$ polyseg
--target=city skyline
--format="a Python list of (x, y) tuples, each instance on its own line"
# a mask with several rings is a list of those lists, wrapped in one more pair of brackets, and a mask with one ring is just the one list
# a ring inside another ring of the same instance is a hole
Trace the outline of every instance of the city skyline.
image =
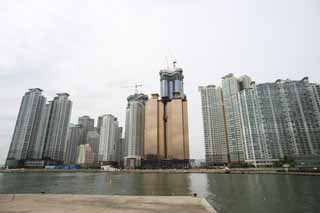
[(125, 99), (133, 91), (120, 87), (139, 83), (143, 84), (141, 92), (148, 94), (153, 91), (159, 91), (159, 83), (151, 83), (158, 78), (158, 69), (166, 66), (166, 55), (170, 60), (175, 59), (184, 69), (184, 90), (188, 97), (190, 140), (190, 150), (191, 158), (204, 158), (204, 146), (201, 113), (200, 98), (197, 88), (201, 85), (215, 84), (220, 81), (221, 76), (231, 72), (238, 76), (246, 73), (259, 83), (273, 82), (277, 79), (301, 79), (307, 75), (312, 82), (320, 82), (319, 68), (320, 31), (317, 27), (320, 23), (318, 12), (318, 1), (291, 1), (290, 6), (284, 1), (274, 1), (251, 3), (245, 1), (221, 2), (206, 1), (196, 2), (173, 2), (169, 8), (167, 2), (153, 2), (139, 1), (132, 3), (115, 1), (110, 3), (91, 2), (90, 6), (77, 2), (54, 3), (44, 2), (16, 3), (12, 1), (4, 6), (4, 19), (0, 19), (1, 27), (0, 39), (1, 45), (0, 82), (2, 86), (0, 116), (0, 164), (4, 163), (12, 136), (21, 98), (26, 89), (34, 87), (42, 88), (46, 97), (50, 100), (60, 91), (68, 92), (74, 104), (71, 121), (75, 124), (79, 116), (88, 115), (96, 119), (100, 115), (107, 113), (113, 114), (119, 118), (119, 122), (123, 125), (125, 120)]
[[(239, 77), (233, 76), (235, 75), (231, 73), (221, 77), (221, 81), (222, 79), (221, 86), (225, 80), (229, 78), (233, 79), (234, 78), (237, 85), (242, 88), (241, 90), (237, 90), (236, 95), (239, 95), (237, 102), (239, 110), (244, 110), (238, 115), (242, 114), (241, 116), (249, 116), (249, 114), (244, 114), (243, 113), (251, 113), (250, 110), (246, 109), (242, 109), (244, 106), (247, 107), (253, 104), (251, 103), (247, 103), (243, 106), (240, 107), (240, 103), (241, 105), (245, 104), (242, 102), (252, 101), (253, 95), (252, 97), (253, 88), (256, 88), (255, 81), (250, 77), (246, 75), (243, 75)], [(117, 121), (118, 119), (111, 114), (106, 114), (96, 117), (98, 118), (93, 118), (88, 115), (82, 115), (76, 120), (78, 120), (78, 124), (74, 124), (70, 121), (71, 122), (66, 122), (69, 124), (68, 128), (81, 128), (83, 132), (79, 135), (80, 138), (77, 143), (80, 143), (75, 147), (79, 148), (81, 147), (77, 147), (82, 144), (86, 144), (86, 138), (84, 143), (83, 141), (83, 137), (87, 138), (85, 132), (89, 130), (90, 133), (90, 131), (94, 131), (98, 132), (99, 126), (99, 120), (103, 118), (105, 116), (112, 116), (118, 124), (121, 129), (123, 128), (121, 126), (127, 127), (126, 123), (122, 124)], [(59, 100), (59, 97), (66, 98), (67, 98), (71, 95), (67, 93), (57, 93), (57, 95), (52, 101), (47, 99), (47, 97), (42, 94), (43, 90), (39, 88), (32, 88), (34, 89), (29, 89), (29, 91), (25, 92), (25, 96), (29, 96), (34, 93), (37, 95), (36, 99), (35, 100), (40, 103), (35, 105), (39, 108), (41, 108), (40, 112), (38, 113), (42, 116), (38, 117), (38, 121), (33, 121), (33, 123), (39, 123), (46, 122), (45, 120), (47, 119), (50, 108), (50, 106), (54, 100)], [(211, 98), (211, 102), (210, 104), (214, 103), (218, 99), (223, 99), (221, 98), (225, 95), (222, 95), (222, 88), (220, 86), (216, 87), (213, 83), (212, 85), (204, 86), (200, 86), (198, 87), (198, 91), (200, 91), (202, 98), (209, 100), (209, 98)], [(43, 131), (49, 131), (47, 130), (41, 130), (41, 126), (37, 126), (39, 132), (36, 132), (35, 136), (32, 137), (36, 137), (35, 142), (35, 144), (30, 144), (30, 149), (33, 151), (28, 151), (28, 153), (25, 152), (25, 159), (36, 159), (38, 158), (34, 157), (40, 155), (36, 152), (39, 152), (40, 148), (36, 149), (33, 147), (37, 146), (41, 146), (38, 144), (42, 142), (37, 141), (42, 139)], [(304, 78), (300, 80), (293, 79), (285, 79), (287, 80), (278, 79), (273, 82), (258, 82), (258, 92), (260, 88), (269, 87), (273, 87), (270, 85), (275, 84), (280, 84), (278, 83), (286, 84), (292, 82), (307, 81), (308, 83), (308, 77), (304, 77)], [(226, 150), (221, 152), (221, 150), (217, 151), (219, 152), (215, 151), (214, 152), (219, 155), (225, 155), (225, 156), (221, 158), (226, 158), (222, 161), (220, 156), (215, 158), (222, 163), (226, 163), (228, 162), (226, 153), (225, 154)], [(139, 94), (135, 93), (134, 95), (129, 95), (128, 100), (132, 97), (137, 95), (144, 96), (145, 96), (145, 100), (154, 98), (153, 96), (158, 96), (155, 98), (159, 98), (159, 94), (152, 93), (148, 96), (145, 95), (141, 93)], [(205, 119), (207, 118), (205, 116), (215, 117), (216, 116), (221, 116), (217, 114), (213, 114), (206, 111), (207, 112), (202, 112), (202, 118)], [(310, 83), (310, 85), (314, 85), (312, 87), (313, 91), (319, 90), (318, 91), (319, 95), (320, 94), (319, 92), (320, 84)], [(208, 131), (211, 127), (209, 127), (209, 125), (206, 127), (205, 123), (209, 123), (207, 119), (203, 124), (203, 128), (209, 128), (209, 129), (204, 129), (204, 132)], [(207, 102), (203, 102), (205, 100), (202, 100), (202, 110), (203, 109), (209, 106)], [(278, 153), (279, 157), (275, 158), (268, 157), (271, 159), (281, 159), (285, 156), (288, 156), (284, 154), (279, 155)], [(23, 97), (22, 99), (21, 106), (19, 107), (23, 107), (20, 109), (21, 111), (25, 104), (24, 101), (25, 97)], [(66, 157), (63, 155), (68, 155), (67, 153), (63, 153), (61, 158), (60, 156), (60, 160), (65, 160)], [(243, 127), (241, 126), (245, 124), (241, 124), (240, 130), (245, 132), (247, 127)], [(214, 125), (226, 125), (225, 122), (227, 121), (223, 121), (219, 124), (220, 120), (219, 122)], [(122, 134), (118, 137), (120, 141), (123, 138), (125, 138), (125, 134)], [(315, 97), (318, 98), (314, 104), (319, 105), (320, 101), (319, 97)], [(71, 161), (66, 160), (65, 162), (68, 163), (75, 162), (78, 160), (69, 162)], [(19, 112), (17, 115), (17, 122), (16, 120), (17, 124), (19, 119)], [(280, 147), (280, 149), (276, 151), (278, 152), (283, 152)], [(119, 150), (114, 152), (112, 152), (118, 155)], [(206, 155), (203, 157), (205, 158), (197, 158), (199, 159), (203, 159), (207, 158)], [(114, 159), (118, 159), (120, 156), (115, 156)], [(244, 158), (245, 157), (243, 157), (239, 159), (243, 162)], [(229, 149), (230, 155), (229, 158), (231, 155), (230, 146), (229, 144)], [(236, 160), (232, 160), (232, 156), (231, 158), (231, 162), (236, 162)], [(65, 120), (69, 120), (69, 116), (65, 118)], [(208, 148), (205, 148), (205, 153), (208, 151)], [(41, 115), (41, 114), (41, 110), (44, 111), (43, 115)], [(78, 153), (72, 153), (74, 154), (78, 157)], [(68, 143), (69, 138), (64, 142)], [(215, 110), (222, 110), (222, 109), (218, 108)], [(45, 150), (41, 151), (43, 152), (45, 156)], [(222, 103), (218, 103), (218, 105), (222, 104), (227, 105)], [(225, 107), (224, 105), (223, 110), (224, 111), (225, 111)], [(245, 149), (243, 146), (243, 151), (244, 153)], [(9, 151), (8, 156), (10, 156), (11, 155)], [(271, 156), (271, 153), (266, 154)], [(120, 149), (122, 145), (119, 144)], [(227, 148), (225, 146), (222, 150)], [(219, 97), (218, 93), (221, 93)], [(205, 143), (205, 147), (208, 146)], [(43, 99), (39, 99), (38, 97), (42, 98)], [(222, 136), (222, 132), (220, 136), (221, 137)], [(160, 85), (161, 83), (161, 79), (160, 81)], [(210, 146), (212, 147), (212, 143)], [(211, 149), (213, 148), (209, 148), (209, 150)], [(250, 159), (246, 159), (246, 161), (248, 160)], [(247, 123), (245, 126), (248, 125)], [(69, 132), (72, 134), (74, 133)], [(32, 136), (32, 133), (28, 133), (31, 134)], [(69, 151), (71, 150), (66, 149)], [(252, 152), (251, 154), (248, 155), (252, 155)], [(317, 95), (316, 92), (315, 95)], [(43, 157), (46, 158), (46, 156)], [(160, 74), (161, 76), (161, 71)], [(247, 85), (245, 86), (242, 85)], [(69, 136), (64, 136), (67, 137)], [(218, 139), (213, 139), (216, 140)], [(287, 145), (289, 144), (284, 144)], [(117, 161), (119, 160), (114, 160)]]
[[(256, 84), (251, 77), (244, 75), (238, 77), (230, 73), (221, 78), (223, 87), (212, 85), (198, 87), (201, 98), (203, 126), (205, 145), (205, 158), (208, 163), (212, 162), (220, 164), (243, 162), (248, 162), (256, 164), (256, 160), (266, 161), (283, 159), (285, 157), (304, 157), (317, 156), (319, 143), (316, 139), (319, 132), (320, 84), (311, 82), (305, 77), (299, 80), (279, 79), (273, 82), (263, 82)], [(87, 115), (83, 115), (78, 118), (78, 125), (70, 122), (72, 102), (68, 99), (70, 95), (66, 93), (58, 93), (54, 99), (47, 102), (47, 98), (42, 94), (43, 90), (39, 88), (28, 89), (22, 98), (10, 149), (7, 156), (9, 161), (14, 160), (27, 160), (27, 165), (30, 160), (50, 159), (68, 164), (73, 164), (77, 162), (85, 162), (85, 154), (81, 155), (77, 152), (86, 153), (89, 149), (91, 162), (96, 162), (101, 149), (97, 146), (107, 147), (98, 161), (125, 162), (127, 157), (141, 159), (143, 151), (145, 160), (149, 154), (163, 156), (159, 150), (154, 153), (154, 139), (150, 140), (150, 133), (155, 131), (150, 124), (150, 118), (156, 122), (162, 121), (162, 116), (154, 116), (152, 112), (160, 107), (155, 105), (163, 104), (157, 93), (152, 93), (150, 99), (144, 94), (135, 93), (127, 98), (128, 104), (126, 110), (127, 117), (124, 126), (125, 133), (122, 134), (123, 127), (115, 116), (111, 114), (100, 115), (96, 120)], [(164, 100), (168, 98), (170, 104), (177, 100), (181, 100), (174, 110), (178, 112), (180, 106), (186, 99), (180, 96), (181, 89), (176, 93), (173, 89), (171, 98), (163, 95)], [(147, 119), (148, 124), (144, 130), (144, 107), (138, 113), (137, 109), (138, 105), (144, 106), (148, 102)], [(240, 136), (229, 132), (230, 126), (239, 125)], [(185, 155), (180, 159), (189, 159), (189, 151), (185, 153), (178, 151), (173, 155), (176, 157)], [(170, 122), (170, 108), (174, 106), (169, 105), (167, 118)], [(230, 111), (230, 106), (234, 107), (233, 111), (238, 110), (238, 114)], [(143, 134), (147, 134), (148, 141), (144, 142)], [(174, 147), (170, 148), (167, 146), (168, 151), (172, 152)], [(234, 98), (234, 104), (230, 102), (229, 98)], [(294, 120), (293, 116), (299, 116), (298, 120)], [(99, 135), (99, 127), (104, 130)], [(238, 116), (240, 122), (234, 122)], [(230, 138), (236, 142), (230, 144)], [(121, 139), (125, 139), (125, 143), (123, 145)], [(188, 145), (188, 132), (186, 137)], [(227, 122), (230, 116), (231, 122)], [(111, 146), (114, 150), (110, 152)], [(161, 76), (163, 71), (159, 71)]]

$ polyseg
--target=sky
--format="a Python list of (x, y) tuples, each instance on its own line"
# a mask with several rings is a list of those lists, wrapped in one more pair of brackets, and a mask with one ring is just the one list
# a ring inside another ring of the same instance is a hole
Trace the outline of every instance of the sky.
[(86, 115), (96, 118), (100, 115), (110, 113), (119, 118), (120, 125), (124, 125), (125, 117), (126, 97), (134, 92), (133, 86), (136, 82), (143, 85), (138, 91), (148, 94), (159, 92), (159, 70), (167, 66), (166, 58), (170, 61), (177, 60), (177, 65), (184, 70), (184, 86), (188, 101), (189, 112), (190, 152), (191, 158), (204, 159), (204, 145), (201, 103), (198, 86), (212, 84), (221, 85), (221, 77), (229, 73), (233, 73), (238, 76), (245, 74), (250, 76), (258, 83), (273, 82), (277, 79), (288, 79), (296, 80), (308, 76), (311, 82), (320, 83), (320, 1), (316, 0), (198, 0), (110, 0), (106, 1), (92, 0), (54, 0), (0, 0), (0, 164), (4, 163), (10, 144), (22, 96), (30, 88), (38, 87), (44, 90), (43, 94), (50, 100), (59, 92), (68, 92), (73, 103), (71, 122), (76, 123), (79, 116)]

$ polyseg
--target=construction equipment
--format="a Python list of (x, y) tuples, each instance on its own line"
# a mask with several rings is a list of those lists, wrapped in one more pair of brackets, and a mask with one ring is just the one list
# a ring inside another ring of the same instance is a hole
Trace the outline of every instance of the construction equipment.
[(124, 86), (120, 88), (134, 88), (135, 95), (136, 94), (138, 94), (139, 93), (138, 88), (144, 86), (141, 84), (135, 83), (134, 85), (128, 86)]

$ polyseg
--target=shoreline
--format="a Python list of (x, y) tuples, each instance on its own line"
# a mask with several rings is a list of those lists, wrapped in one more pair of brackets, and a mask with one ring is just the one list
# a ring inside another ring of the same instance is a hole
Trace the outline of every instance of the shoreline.
[(320, 172), (304, 172), (291, 170), (287, 171), (287, 172), (280, 168), (274, 169), (231, 169), (227, 172), (223, 169), (151, 169), (141, 169), (129, 170), (125, 169), (118, 171), (106, 171), (99, 169), (77, 169), (73, 170), (55, 169), (26, 169), (0, 169), (0, 173), (38, 173), (36, 172), (43, 173), (45, 172), (50, 173), (168, 173), (172, 174), (183, 173), (196, 173), (219, 174), (260, 174), (283, 175), (287, 175), (310, 176), (320, 176)]

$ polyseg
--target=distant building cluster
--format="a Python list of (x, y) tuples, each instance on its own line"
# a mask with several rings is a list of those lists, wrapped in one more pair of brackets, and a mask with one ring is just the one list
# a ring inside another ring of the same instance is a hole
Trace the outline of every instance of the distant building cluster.
[(42, 90), (38, 88), (30, 89), (23, 96), (14, 132), (5, 165), (10, 168), (25, 167), (42, 167), (50, 165), (80, 165), (85, 168), (98, 167), (102, 165), (110, 165), (122, 168), (189, 168), (189, 144), (188, 123), (187, 100), (183, 90), (183, 72), (181, 68), (176, 68), (174, 63), (173, 70), (160, 70), (161, 96), (153, 93), (150, 99), (147, 95), (136, 92), (127, 98), (126, 118), (124, 132), (115, 115), (107, 114), (98, 117), (96, 127), (94, 119), (87, 116), (79, 117), (78, 124), (70, 123), (72, 104), (67, 93), (58, 93), (55, 98), (47, 103), (45, 98), (42, 94)]
[(320, 153), (320, 84), (310, 83), (307, 77), (297, 81), (289, 80), (278, 80), (272, 83), (255, 84), (250, 77), (245, 75), (238, 78), (232, 74), (228, 74), (222, 78), (222, 87), (218, 87), (214, 85), (200, 86), (199, 89), (201, 96), (203, 121), (205, 144), (205, 152), (206, 164), (217, 165), (232, 163), (249, 163), (255, 166), (269, 164), (275, 161), (287, 158), (297, 160), (319, 159)]

